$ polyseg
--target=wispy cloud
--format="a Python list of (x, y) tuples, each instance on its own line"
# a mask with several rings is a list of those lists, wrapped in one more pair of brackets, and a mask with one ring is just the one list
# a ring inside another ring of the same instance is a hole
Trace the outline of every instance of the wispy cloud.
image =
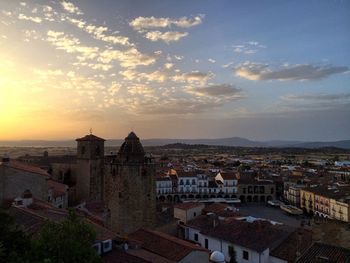
[(143, 65), (149, 65), (153, 64), (156, 60), (156, 56), (151, 54), (143, 54), (139, 52), (136, 48), (130, 48), (129, 50), (123, 51), (118, 50), (108, 49), (99, 54), (99, 56), (98, 60), (103, 63), (109, 63), (114, 60), (115, 60), (119, 61), (121, 66), (127, 68), (135, 68), (136, 66)]
[(92, 47), (81, 45), (79, 39), (72, 36), (67, 35), (63, 32), (59, 32), (50, 30), (47, 32), (47, 36), (46, 40), (56, 47), (56, 49), (63, 50), (67, 52), (68, 53), (78, 53), (79, 57), (78, 58), (82, 61), (93, 59), (98, 56), (99, 47)]
[(70, 13), (74, 14), (81, 15), (83, 14), (81, 10), (72, 3), (70, 2), (65, 1), (61, 1), (61, 4), (64, 9), (65, 10)]
[(346, 100), (350, 99), (350, 93), (341, 93), (339, 94), (314, 94), (294, 95), (287, 95), (280, 97), (284, 100), (289, 101), (331, 101)]
[(249, 42), (245, 42), (242, 44), (236, 45), (232, 45), (233, 50), (235, 53), (252, 54), (257, 53), (260, 49), (265, 48), (266, 48), (266, 46), (259, 43), (260, 42), (254, 41), (247, 41)]
[(31, 21), (37, 23), (41, 23), (42, 21), (43, 20), (39, 17), (27, 16), (21, 13), (18, 15), (18, 19), (23, 20)]
[(129, 38), (124, 36), (106, 34), (106, 33), (109, 29), (105, 26), (98, 26), (91, 24), (88, 23), (82, 19), (78, 19), (72, 18), (67, 16), (66, 19), (73, 24), (79, 28), (83, 30), (89, 34), (94, 38), (100, 40), (110, 43), (114, 44), (118, 44), (126, 46), (134, 46), (134, 44), (130, 43)]
[(269, 68), (268, 64), (257, 63), (248, 61), (235, 67), (234, 72), (237, 76), (251, 80), (317, 80), (321, 79), (326, 78), (332, 75), (342, 73), (349, 71), (349, 68), (345, 66), (338, 66), (328, 65), (318, 66), (310, 64), (285, 65), (279, 68), (273, 70)]
[(187, 92), (194, 94), (198, 96), (207, 96), (221, 98), (230, 99), (230, 100), (234, 99), (238, 99), (242, 97), (241, 93), (242, 91), (241, 89), (228, 84), (220, 84), (218, 85), (212, 85), (204, 87), (191, 87), (187, 88)]
[(182, 17), (178, 19), (173, 19), (166, 17), (161, 17), (157, 18), (153, 16), (149, 17), (137, 17), (128, 24), (137, 32), (142, 33), (144, 37), (152, 41), (163, 41), (167, 43), (178, 41), (184, 37), (188, 36), (188, 32), (170, 31), (162, 32), (158, 30), (153, 29), (161, 29), (174, 27), (185, 28), (189, 28), (201, 24), (205, 15), (199, 15), (192, 18)]
[(161, 40), (167, 43), (171, 42), (178, 41), (182, 38), (188, 35), (188, 33), (186, 32), (169, 31), (165, 32), (155, 31), (150, 31), (145, 34), (145, 38), (146, 38), (152, 41), (157, 41)]
[(183, 28), (187, 28), (195, 26), (201, 24), (203, 21), (204, 15), (198, 15), (193, 18), (182, 17), (178, 19), (173, 19), (166, 17), (160, 17), (158, 18), (153, 16), (149, 17), (138, 17), (132, 20), (129, 24), (133, 29), (138, 31), (146, 29), (159, 28), (165, 28), (170, 27), (173, 25)]

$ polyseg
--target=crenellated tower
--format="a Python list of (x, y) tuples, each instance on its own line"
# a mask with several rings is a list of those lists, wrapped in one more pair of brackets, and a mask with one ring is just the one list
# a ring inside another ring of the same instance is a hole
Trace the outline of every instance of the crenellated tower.
[(156, 210), (155, 170), (156, 168), (152, 158), (145, 155), (144, 149), (139, 139), (133, 131), (125, 139), (124, 143), (121, 146), (115, 159), (108, 164), (107, 163), (105, 172), (108, 179), (109, 190), (107, 195), (108, 203), (108, 207), (110, 211), (110, 228), (117, 233), (124, 235), (131, 233), (142, 227), (151, 227), (155, 226)]

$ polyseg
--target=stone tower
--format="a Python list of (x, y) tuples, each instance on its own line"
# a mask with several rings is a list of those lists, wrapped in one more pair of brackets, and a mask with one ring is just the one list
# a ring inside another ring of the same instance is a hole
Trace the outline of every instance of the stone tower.
[(156, 210), (155, 169), (155, 165), (150, 157), (146, 157), (143, 147), (135, 133), (131, 132), (125, 139), (115, 159), (109, 164), (107, 164), (106, 170), (109, 180), (108, 208), (110, 209), (110, 228), (117, 233), (124, 235), (131, 233), (142, 227), (151, 227), (155, 226)]
[(104, 196), (104, 139), (98, 137), (92, 134), (85, 136), (81, 138), (76, 139), (77, 143), (77, 155), (76, 188), (76, 201), (80, 202), (84, 200), (103, 200)]

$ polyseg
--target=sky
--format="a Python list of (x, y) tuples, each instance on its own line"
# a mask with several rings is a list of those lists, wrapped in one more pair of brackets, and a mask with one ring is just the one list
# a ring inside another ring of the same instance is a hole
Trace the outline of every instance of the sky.
[(0, 0), (0, 140), (39, 139), (72, 139), (88, 134), (91, 127), (95, 135), (106, 138), (123, 138), (133, 129), (140, 138), (206, 138), (243, 137), (255, 140), (286, 140), (325, 141), (350, 139), (350, 1), (332, 0), (288, 1), (176, 0), (130, 0), (32, 1)]

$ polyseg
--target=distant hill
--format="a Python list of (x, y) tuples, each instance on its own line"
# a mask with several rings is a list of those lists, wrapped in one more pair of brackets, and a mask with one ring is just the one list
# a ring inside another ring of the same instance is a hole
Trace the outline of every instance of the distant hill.
[[(325, 142), (313, 142), (291, 141), (276, 140), (266, 141), (255, 141), (239, 137), (232, 137), (230, 138), (208, 139), (143, 139), (141, 143), (145, 146), (160, 146), (179, 143), (185, 144), (196, 145), (226, 146), (247, 147), (287, 147), (310, 148), (317, 148), (332, 147), (350, 149), (350, 140), (346, 140)], [(0, 146), (19, 147), (75, 147), (77, 143), (73, 140), (52, 141), (42, 140), (21, 140), (19, 141), (0, 141)], [(107, 146), (120, 146), (124, 140), (120, 139), (108, 139), (105, 144)]]

